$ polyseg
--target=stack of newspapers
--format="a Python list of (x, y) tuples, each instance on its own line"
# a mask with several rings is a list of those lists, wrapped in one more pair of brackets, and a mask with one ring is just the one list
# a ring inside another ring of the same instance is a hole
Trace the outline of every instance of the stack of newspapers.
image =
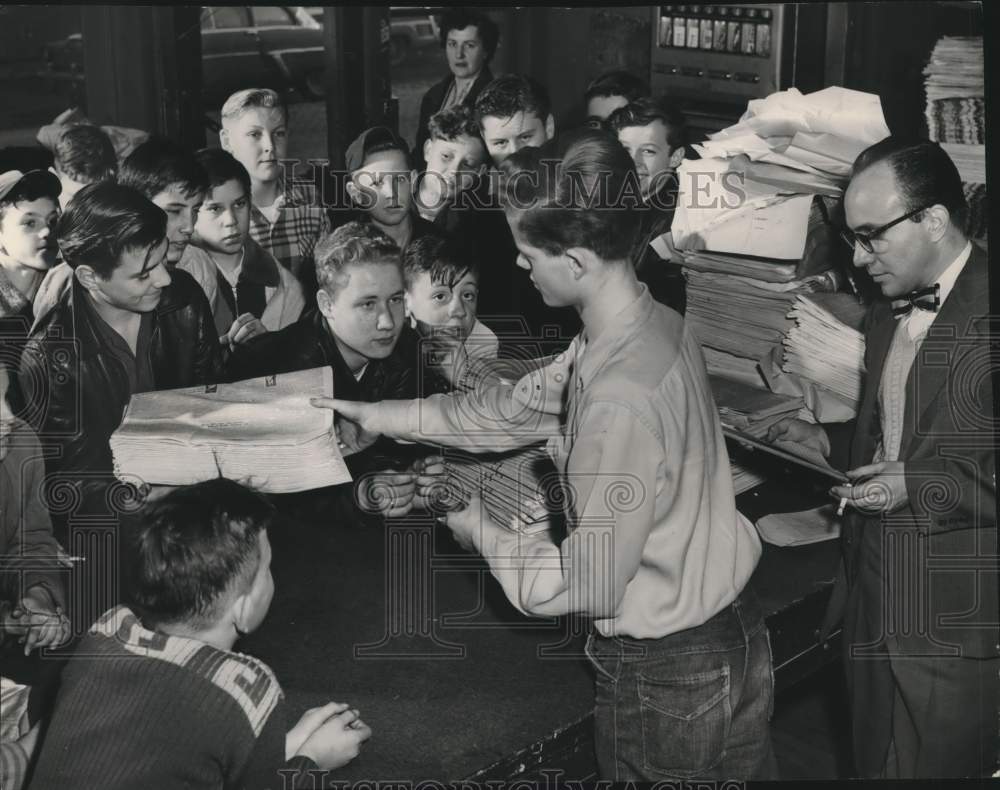
[(333, 411), (310, 405), (311, 397), (333, 397), (333, 374), (330, 366), (231, 383), (136, 394), (132, 396), (121, 427), (112, 435), (110, 443), (117, 477), (154, 485), (180, 485), (191, 484), (223, 476), (270, 493), (295, 492), (347, 482), (352, 480), (339, 449), (333, 426)]
[(986, 241), (987, 229), (985, 154), (986, 122), (983, 37), (945, 37), (937, 41), (924, 72), (927, 103), (925, 113), (930, 139), (939, 142), (955, 163), (962, 179), (969, 210), (966, 232), (970, 237)]
[(451, 491), (453, 497), (465, 502), (473, 494), (479, 495), (486, 510), (494, 522), (510, 530), (530, 535), (549, 529), (551, 516), (561, 516), (562, 491), (558, 473), (543, 445), (536, 445), (525, 449), (502, 453), (474, 455), (455, 450), (447, 450), (443, 453), (448, 481), (458, 491)]
[(784, 354), (782, 369), (825, 388), (851, 407), (859, 402), (864, 371), (865, 339), (859, 329), (865, 310), (846, 294), (816, 294), (809, 297), (799, 295), (788, 316), (795, 322), (783, 340)]

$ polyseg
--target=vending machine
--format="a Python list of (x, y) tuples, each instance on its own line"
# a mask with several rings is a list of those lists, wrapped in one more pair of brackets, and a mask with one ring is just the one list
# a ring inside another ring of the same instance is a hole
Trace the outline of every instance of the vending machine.
[(826, 3), (752, 5), (660, 5), (653, 8), (651, 75), (653, 95), (669, 97), (684, 110), (695, 138), (733, 123), (744, 112), (748, 100), (794, 86), (806, 92), (822, 87), (826, 32)]

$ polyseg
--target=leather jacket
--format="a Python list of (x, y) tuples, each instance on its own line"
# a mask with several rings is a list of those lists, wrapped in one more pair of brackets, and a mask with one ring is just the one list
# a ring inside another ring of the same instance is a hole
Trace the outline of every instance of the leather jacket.
[[(131, 395), (128, 375), (121, 364), (107, 348), (94, 322), (101, 320), (94, 311), (81, 305), (87, 294), (75, 278), (71, 288), (33, 330), (23, 351), (21, 379), (26, 399), (25, 419), (33, 426), (47, 450), (59, 450), (48, 458), (48, 471), (71, 479), (106, 478), (114, 469), (108, 440), (121, 423)], [(156, 391), (216, 382), (221, 378), (223, 361), (211, 310), (200, 285), (186, 272), (174, 270), (153, 314), (148, 354)]]

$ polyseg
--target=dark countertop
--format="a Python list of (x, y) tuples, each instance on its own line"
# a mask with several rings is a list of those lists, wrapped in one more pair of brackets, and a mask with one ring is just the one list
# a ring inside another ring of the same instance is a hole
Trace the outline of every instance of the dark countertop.
[[(591, 713), (593, 680), (581, 648), (588, 624), (574, 618), (530, 619), (517, 612), (507, 601), (482, 560), (460, 551), (445, 529), (424, 517), (366, 524), (339, 517), (328, 491), (278, 497), (283, 523), (271, 532), (276, 591), (271, 610), (262, 627), (236, 647), (268, 662), (280, 680), (289, 702), (290, 725), (307, 708), (332, 700), (351, 702), (375, 732), (357, 760), (332, 775), (334, 780), (457, 780), (515, 753)], [(768, 614), (777, 666), (782, 652), (794, 654), (815, 638), (817, 593), (826, 594), (836, 566), (836, 542), (796, 548), (767, 547), (752, 582)], [(753, 518), (753, 510), (787, 500), (778, 488), (761, 499), (759, 493), (741, 497), (741, 509)], [(805, 623), (787, 617), (790, 605), (810, 601)]]

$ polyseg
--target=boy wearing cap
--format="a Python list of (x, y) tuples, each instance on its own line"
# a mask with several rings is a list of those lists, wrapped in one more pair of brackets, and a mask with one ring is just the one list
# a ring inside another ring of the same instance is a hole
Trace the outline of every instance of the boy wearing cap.
[(59, 215), (60, 181), (53, 173), (41, 170), (24, 173), (15, 170), (0, 174), (0, 361), (6, 361), (15, 380), (12, 400), (16, 411), (20, 411), (22, 404), (16, 384), (20, 355), (35, 316), (33, 301), (46, 274), (58, 259), (58, 248), (54, 231)]
[(392, 239), (401, 250), (411, 241), (428, 232), (433, 226), (413, 210), (412, 181), (415, 174), (411, 169), (408, 149), (405, 142), (387, 127), (373, 127), (362, 132), (349, 146), (345, 155), (346, 171), (349, 177), (346, 190), (356, 210), (351, 219), (372, 224)]
[(297, 186), (285, 183), (281, 161), (287, 158), (288, 130), (288, 114), (286, 105), (278, 93), (269, 89), (253, 88), (239, 91), (228, 98), (222, 107), (220, 139), (222, 148), (232, 154), (244, 167), (250, 176), (252, 199), (250, 210), (250, 237), (297, 277), (308, 288), (314, 283), (313, 260), (314, 249), (319, 239), (330, 231), (330, 221), (326, 211)]

